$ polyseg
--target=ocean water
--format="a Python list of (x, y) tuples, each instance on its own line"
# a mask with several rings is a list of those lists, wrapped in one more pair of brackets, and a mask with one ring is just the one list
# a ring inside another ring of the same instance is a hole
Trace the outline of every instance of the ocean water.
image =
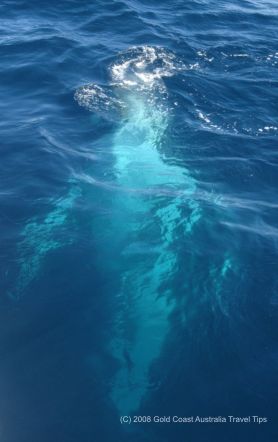
[[(277, 441), (277, 379), (278, 233), (277, 218), (278, 150), (278, 3), (273, 0), (148, 0), (45, 1), (3, 0), (0, 5), (1, 175), (0, 204), (1, 239), (0, 358), (0, 442), (192, 442)], [(154, 423), (153, 416), (240, 416), (259, 416), (268, 419), (266, 423)], [(152, 422), (121, 424), (120, 416), (150, 416)]]

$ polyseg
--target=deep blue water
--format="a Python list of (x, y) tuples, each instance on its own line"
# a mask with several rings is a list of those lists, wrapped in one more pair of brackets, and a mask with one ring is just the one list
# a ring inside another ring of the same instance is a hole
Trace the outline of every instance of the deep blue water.
[[(278, 286), (277, 279), (278, 248), (277, 203), (278, 165), (278, 5), (275, 0), (231, 1), (203, 0), (138, 0), (52, 1), (2, 0), (0, 5), (1, 177), (0, 202), (1, 241), (0, 368), (0, 442), (158, 442), (266, 442), (278, 441), (277, 408), (278, 370), (277, 329)], [(148, 423), (120, 425), (120, 416), (265, 416), (269, 422), (260, 424), (162, 424)]]

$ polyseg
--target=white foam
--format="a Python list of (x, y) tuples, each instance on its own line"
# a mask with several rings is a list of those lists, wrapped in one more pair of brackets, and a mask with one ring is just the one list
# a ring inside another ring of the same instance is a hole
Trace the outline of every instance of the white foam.
[(278, 129), (278, 127), (274, 126), (264, 126), (263, 128), (259, 128), (258, 130), (260, 133), (267, 132), (277, 131)]
[(115, 96), (113, 89), (109, 86), (103, 87), (93, 84), (89, 84), (81, 87), (76, 90), (74, 97), (80, 106), (84, 107), (91, 111), (95, 111), (106, 116), (114, 117), (118, 115), (125, 107), (125, 103), (121, 100)]
[(206, 123), (210, 123), (212, 121), (207, 117), (209, 116), (207, 116), (200, 111), (198, 113), (199, 118), (206, 122)]
[(121, 54), (118, 61), (111, 65), (110, 70), (113, 83), (123, 87), (136, 87), (142, 89), (157, 86), (163, 77), (168, 77), (173, 75), (178, 68), (178, 64), (174, 55), (174, 54), (159, 47), (140, 46), (138, 47), (134, 47)]

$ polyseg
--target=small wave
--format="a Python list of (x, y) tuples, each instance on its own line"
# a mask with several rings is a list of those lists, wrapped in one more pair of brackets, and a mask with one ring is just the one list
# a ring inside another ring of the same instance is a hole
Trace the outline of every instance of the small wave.
[(240, 127), (238, 121), (230, 122), (224, 125), (224, 124), (220, 125), (213, 122), (213, 116), (204, 112), (199, 109), (196, 109), (198, 119), (201, 121), (202, 127), (212, 132), (216, 132), (229, 135), (242, 135), (247, 136), (256, 137), (264, 135), (264, 136), (268, 135), (270, 136), (276, 134), (278, 130), (278, 127), (274, 125), (264, 125), (261, 127)]

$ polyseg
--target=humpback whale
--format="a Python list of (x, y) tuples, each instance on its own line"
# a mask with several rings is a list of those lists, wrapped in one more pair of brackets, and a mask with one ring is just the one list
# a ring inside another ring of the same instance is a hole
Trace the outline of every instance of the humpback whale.
[[(98, 110), (105, 114), (108, 106), (121, 113), (123, 120), (118, 126), (111, 140), (111, 149), (115, 161), (114, 165), (115, 183), (119, 190), (114, 198), (115, 214), (109, 225), (110, 260), (117, 260), (121, 280), (119, 289), (117, 294), (118, 306), (114, 321), (114, 337), (110, 343), (111, 351), (120, 362), (120, 367), (113, 382), (111, 396), (120, 413), (127, 413), (137, 408), (149, 386), (148, 373), (152, 363), (159, 354), (169, 328), (169, 317), (174, 306), (170, 281), (174, 274), (177, 266), (177, 257), (175, 251), (175, 242), (180, 238), (181, 232), (188, 235), (201, 216), (201, 208), (194, 198), (196, 183), (187, 170), (181, 167), (167, 164), (162, 157), (161, 148), (169, 122), (169, 112), (167, 98), (167, 91), (163, 78), (172, 76), (181, 67), (173, 54), (161, 48), (147, 47), (133, 48), (122, 54), (110, 68), (111, 82), (108, 88), (93, 84), (84, 86), (77, 90), (75, 97), (79, 104), (91, 110)], [(114, 257), (113, 245), (120, 242)], [(115, 95), (110, 95), (113, 88)]]
[[(171, 121), (170, 105), (165, 79), (187, 68), (171, 52), (159, 47), (141, 46), (132, 48), (120, 54), (109, 68), (110, 81), (106, 85), (90, 84), (79, 87), (73, 96), (79, 105), (114, 122), (114, 129), (107, 147), (113, 161), (113, 174), (110, 180), (102, 184), (102, 192), (110, 192), (113, 197), (103, 202), (110, 215), (106, 222), (97, 226), (92, 219), (92, 236), (97, 230), (100, 237), (105, 239), (105, 244), (99, 243), (98, 258), (100, 265), (106, 269), (107, 279), (117, 274), (117, 281), (111, 294), (115, 308), (108, 346), (112, 356), (118, 361), (118, 369), (111, 383), (110, 396), (120, 415), (137, 410), (150, 388), (149, 373), (153, 363), (160, 355), (170, 329), (170, 318), (175, 307), (177, 293), (172, 282), (180, 264), (176, 246), (190, 236), (196, 227), (204, 218), (202, 206), (196, 197), (197, 183), (192, 173), (183, 166), (171, 163), (164, 157), (163, 148), (167, 142), (167, 131)], [(68, 222), (70, 212), (83, 190), (81, 183), (72, 178), (69, 192), (62, 198), (53, 202), (53, 209), (41, 222), (36, 218), (29, 220), (22, 233), (22, 239), (19, 245), (19, 261), (21, 266), (13, 294), (16, 298), (36, 276), (43, 264), (43, 259), (48, 252), (64, 246), (69, 239), (59, 240), (59, 230)], [(217, 282), (216, 295), (220, 297), (220, 283), (232, 265), (228, 257), (220, 269), (214, 268), (212, 273)]]

